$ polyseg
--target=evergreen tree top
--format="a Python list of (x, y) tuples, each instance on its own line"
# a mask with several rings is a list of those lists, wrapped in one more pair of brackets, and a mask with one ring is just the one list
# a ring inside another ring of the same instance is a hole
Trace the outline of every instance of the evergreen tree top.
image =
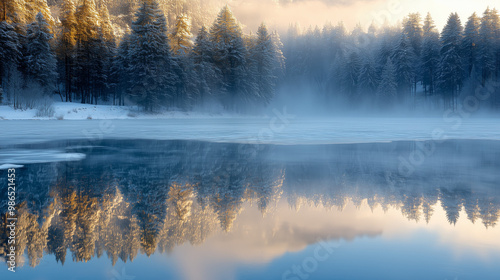
[(217, 17), (210, 31), (211, 34), (215, 42), (229, 44), (236, 36), (241, 38), (242, 34), (241, 26), (232, 13), (228, 5), (225, 5), (220, 12)]

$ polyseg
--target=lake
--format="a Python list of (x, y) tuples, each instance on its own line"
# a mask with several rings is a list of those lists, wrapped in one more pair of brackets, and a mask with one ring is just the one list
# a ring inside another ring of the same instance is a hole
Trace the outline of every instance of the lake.
[[(16, 169), (16, 191), (17, 215), (16, 242), (17, 262), (16, 273), (9, 272), (5, 264), (0, 271), (0, 279), (210, 279), (451, 279), (498, 279), (500, 272), (500, 229), (498, 222), (500, 211), (500, 142), (484, 140), (413, 141), (355, 144), (301, 145), (240, 144), (166, 140), (98, 140), (91, 142), (75, 139), (4, 146), (0, 149), (0, 162), (25, 165)], [(0, 231), (2, 251), (8, 252), (6, 218), (8, 198), (6, 193), (0, 200), (3, 217)], [(0, 170), (0, 185), (7, 186), (8, 170)]]

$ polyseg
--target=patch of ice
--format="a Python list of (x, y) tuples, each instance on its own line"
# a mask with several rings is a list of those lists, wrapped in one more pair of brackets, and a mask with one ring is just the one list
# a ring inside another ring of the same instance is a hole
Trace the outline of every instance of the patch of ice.
[(25, 164), (44, 163), (55, 162), (76, 161), (83, 160), (86, 156), (85, 154), (77, 153), (65, 153), (64, 151), (54, 150), (0, 150), (0, 164), (4, 163), (15, 164)]
[(7, 164), (3, 164), (1, 165), (0, 166), (0, 170), (5, 170), (17, 168), (21, 168), (25, 167), (23, 165)]

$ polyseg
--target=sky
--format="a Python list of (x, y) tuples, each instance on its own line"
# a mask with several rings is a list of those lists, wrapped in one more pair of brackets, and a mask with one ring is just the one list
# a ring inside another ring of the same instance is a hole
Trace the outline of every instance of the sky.
[(445, 24), (450, 13), (458, 12), (463, 24), (474, 11), (481, 15), (487, 7), (500, 9), (500, 1), (495, 0), (379, 0), (232, 0), (229, 4), (238, 20), (245, 25), (246, 29), (255, 31), (260, 23), (264, 22), (272, 28), (281, 31), (286, 31), (290, 23), (298, 23), (301, 28), (306, 29), (310, 26), (323, 26), (327, 21), (335, 25), (341, 20), (350, 31), (359, 23), (366, 29), (372, 22), (381, 27), (386, 20), (391, 24), (396, 24), (410, 13), (418, 12), (424, 17), (430, 11), (440, 31)]

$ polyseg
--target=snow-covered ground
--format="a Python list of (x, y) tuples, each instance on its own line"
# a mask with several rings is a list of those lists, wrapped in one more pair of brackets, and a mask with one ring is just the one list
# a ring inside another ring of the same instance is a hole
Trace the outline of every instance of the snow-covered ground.
[[(37, 109), (19, 110), (14, 110), (12, 107), (4, 105), (0, 106), (0, 120), (48, 120), (63, 119), (67, 120), (106, 119), (143, 119), (176, 118), (207, 117), (213, 116), (215, 114), (205, 113), (194, 113), (178, 111), (172, 111), (161, 113), (152, 114), (140, 111), (134, 106), (121, 106), (97, 105), (74, 103), (57, 102), (53, 104), (53, 106), (55, 112), (52, 117), (37, 117)], [(234, 115), (224, 114), (225, 117), (235, 117)], [(223, 117), (219, 113), (218, 117)]]

